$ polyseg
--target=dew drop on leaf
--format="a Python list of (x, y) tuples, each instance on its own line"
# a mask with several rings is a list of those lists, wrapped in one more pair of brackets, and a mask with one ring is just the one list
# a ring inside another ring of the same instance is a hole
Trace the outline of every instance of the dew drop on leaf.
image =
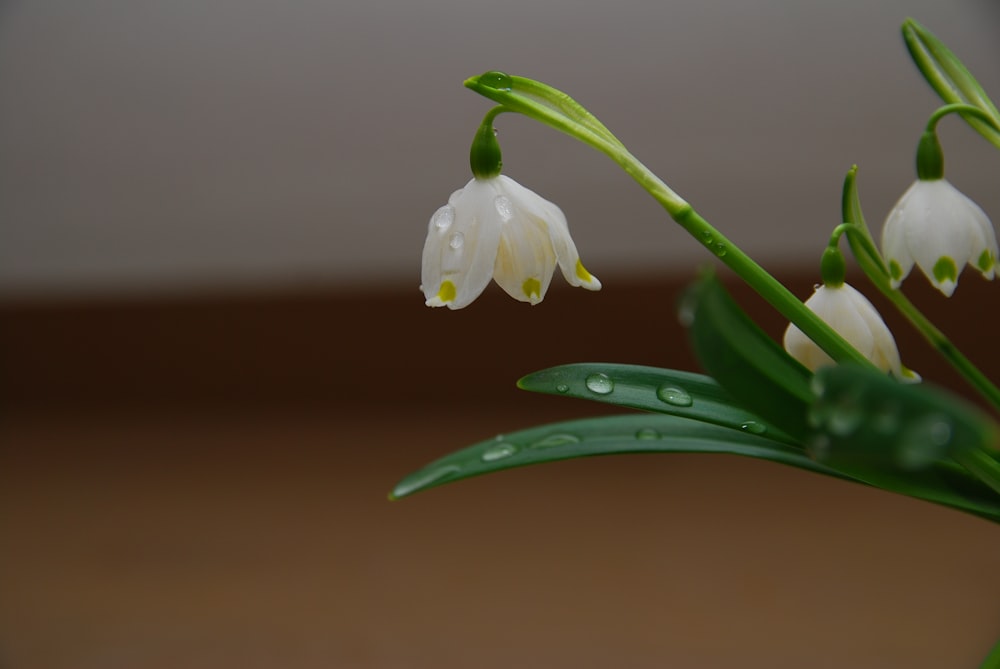
[(512, 89), (513, 81), (509, 75), (500, 71), (490, 71), (482, 75), (478, 78), (478, 82), (484, 86), (498, 90), (508, 91)]
[(578, 436), (566, 433), (558, 433), (549, 435), (538, 441), (531, 444), (529, 448), (548, 448), (573, 444), (579, 443), (580, 439)]
[(679, 407), (688, 407), (692, 405), (693, 401), (689, 393), (683, 389), (676, 386), (665, 385), (659, 387), (656, 393), (658, 398), (665, 403)]
[(605, 395), (610, 394), (614, 389), (614, 382), (608, 375), (601, 373), (595, 373), (590, 375), (586, 378), (585, 383), (588, 389), (596, 394)]
[(515, 444), (507, 442), (498, 441), (498, 442), (490, 446), (482, 452), (481, 459), (485, 462), (492, 462), (506, 458), (515, 454), (518, 449)]

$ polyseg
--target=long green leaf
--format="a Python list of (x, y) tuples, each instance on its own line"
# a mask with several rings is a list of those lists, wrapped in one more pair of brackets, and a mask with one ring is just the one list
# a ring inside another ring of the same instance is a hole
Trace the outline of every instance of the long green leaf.
[(810, 408), (809, 419), (814, 431), (809, 441), (809, 451), (820, 461), (841, 472), (875, 486), (996, 518), (1000, 512), (1000, 495), (954, 461), (964, 462), (969, 454), (981, 454), (986, 458), (992, 458), (1000, 431), (994, 422), (975, 408), (961, 400), (929, 385), (902, 384), (883, 374), (851, 365), (842, 365), (821, 370), (815, 376), (816, 401)]
[(686, 417), (757, 434), (765, 434), (771, 439), (797, 446), (796, 441), (776, 426), (755, 415), (740, 405), (711, 377), (696, 373), (636, 365), (605, 363), (577, 363), (553, 367), (527, 375), (518, 381), (518, 387), (530, 391), (583, 399), (648, 411)]
[(635, 414), (577, 420), (536, 427), (487, 440), (448, 455), (405, 477), (395, 487), (389, 497), (399, 498), (446, 483), (516, 467), (580, 457), (632, 453), (705, 453), (741, 455), (790, 465), (815, 472), (843, 478), (840, 474), (806, 456), (801, 449), (755, 434), (678, 416), (645, 414)]
[(907, 19), (902, 27), (904, 41), (915, 64), (930, 85), (946, 103), (965, 103), (979, 107), (993, 119), (994, 126), (968, 114), (962, 114), (965, 121), (990, 142), (1000, 149), (1000, 112), (982, 87), (963, 63), (936, 37), (924, 27), (912, 19)]
[(806, 422), (807, 407), (814, 399), (809, 387), (811, 373), (791, 357), (759, 328), (735, 303), (715, 276), (709, 274), (701, 277), (687, 292), (681, 306), (682, 320), (688, 324), (692, 346), (701, 365), (737, 402), (799, 440), (810, 433)]

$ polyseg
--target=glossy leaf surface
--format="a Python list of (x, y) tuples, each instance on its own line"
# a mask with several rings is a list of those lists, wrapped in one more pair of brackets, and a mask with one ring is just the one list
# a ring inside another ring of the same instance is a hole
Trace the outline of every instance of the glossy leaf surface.
[(801, 449), (748, 432), (677, 416), (648, 414), (635, 414), (570, 421), (532, 428), (486, 440), (446, 456), (407, 476), (396, 485), (391, 496), (397, 498), (446, 483), (516, 467), (581, 457), (633, 453), (702, 453), (739, 455), (773, 461), (828, 475), (839, 476), (836, 472), (808, 458)]
[(1000, 148), (1000, 113), (985, 91), (964, 64), (952, 52), (946, 45), (924, 27), (912, 19), (908, 19), (903, 25), (902, 30), (905, 43), (915, 64), (931, 86), (946, 103), (965, 103), (979, 107), (993, 119), (995, 127), (969, 114), (963, 114), (963, 118), (978, 132), (994, 145)]
[(700, 277), (685, 296), (681, 308), (681, 319), (688, 325), (692, 346), (701, 365), (738, 403), (800, 440), (810, 432), (806, 422), (807, 407), (814, 400), (809, 387), (810, 372), (785, 352), (783, 348), (764, 333), (732, 299), (714, 274)]
[(696, 373), (645, 366), (607, 363), (578, 363), (553, 367), (527, 375), (518, 382), (518, 387), (530, 391), (583, 399), (648, 411), (686, 417), (756, 434), (765, 434), (772, 439), (795, 445), (796, 441), (777, 427), (752, 413), (739, 404), (711, 377)]

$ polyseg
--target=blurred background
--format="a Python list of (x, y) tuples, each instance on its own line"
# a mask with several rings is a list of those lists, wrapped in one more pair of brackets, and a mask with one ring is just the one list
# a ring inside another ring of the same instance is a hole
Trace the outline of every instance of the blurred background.
[[(550, 82), (579, 99), (703, 215), (806, 298), (818, 276), (818, 254), (839, 217), (842, 176), (858, 163), (860, 194), (873, 230), (914, 177), (914, 144), (937, 100), (907, 59), (898, 25), (911, 15), (944, 39), (995, 96), (1000, 95), (1000, 8), (994, 0), (839, 2), (771, 0), (425, 2), (12, 0), (0, 5), (0, 547), (0, 667), (384, 667), (911, 666), (976, 666), (1000, 630), (1000, 587), (990, 578), (1000, 557), (1000, 535), (983, 520), (762, 462), (690, 456), (604, 458), (519, 470), (445, 487), (390, 505), (385, 495), (403, 474), (466, 444), (537, 423), (605, 413), (605, 408), (521, 393), (512, 383), (527, 371), (565, 362), (609, 360), (697, 370), (673, 311), (677, 294), (708, 257), (611, 161), (568, 138), (511, 114), (498, 119), (506, 173), (563, 207), (585, 263), (606, 285), (597, 295), (569, 289), (557, 277), (544, 304), (530, 309), (492, 287), (465, 311), (428, 310), (418, 289), (420, 252), (430, 214), (468, 180), (468, 144), (489, 103), (460, 86), (466, 77), (496, 68)], [(913, 276), (906, 289), (994, 379), (1000, 366), (983, 314), (997, 287), (969, 275), (950, 301)], [(941, 124), (948, 178), (995, 216), (1000, 209), (996, 150), (956, 119)], [(966, 390), (886, 308), (908, 366), (964, 395)], [(782, 319), (726, 275), (735, 295), (772, 335), (781, 337)]]

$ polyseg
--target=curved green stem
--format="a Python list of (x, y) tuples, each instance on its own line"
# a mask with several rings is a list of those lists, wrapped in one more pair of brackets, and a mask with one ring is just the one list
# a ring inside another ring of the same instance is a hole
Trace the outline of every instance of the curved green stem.
[(962, 103), (950, 103), (940, 107), (930, 116), (925, 129), (928, 132), (935, 132), (938, 121), (945, 116), (952, 113), (961, 114), (969, 114), (989, 124), (995, 129), (1000, 130), (997, 126), (997, 122), (992, 115), (988, 113), (979, 107), (973, 105)]
[(602, 152), (614, 161), (645, 190), (664, 207), (670, 217), (730, 268), (779, 312), (800, 329), (837, 362), (853, 362), (870, 366), (871, 362), (810, 310), (790, 291), (711, 225), (682, 198), (634, 156), (596, 118), (563, 92), (533, 80), (497, 72), (490, 72), (464, 81), (467, 87), (509, 109), (523, 114), (569, 135)]

